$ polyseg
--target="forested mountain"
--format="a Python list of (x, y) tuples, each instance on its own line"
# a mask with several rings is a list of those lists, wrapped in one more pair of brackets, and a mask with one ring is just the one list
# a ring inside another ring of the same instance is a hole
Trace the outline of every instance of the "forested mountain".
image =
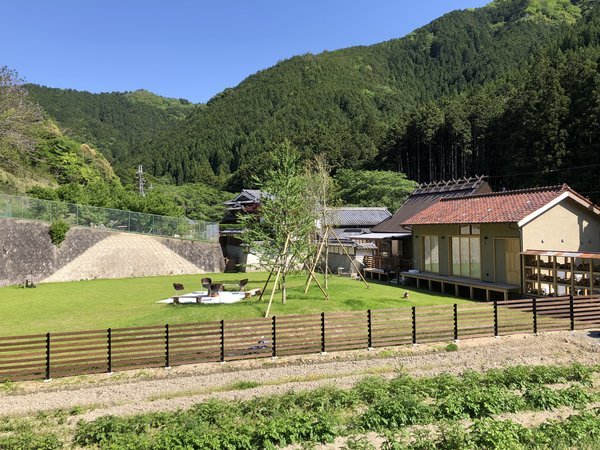
[(477, 173), (490, 174), (492, 183), (497, 187), (525, 187), (565, 182), (596, 201), (600, 199), (600, 12), (595, 2), (583, 3), (583, 17), (575, 24), (561, 30), (554, 39), (536, 54), (524, 68), (513, 72), (506, 77), (463, 92), (427, 103), (406, 114), (400, 115), (389, 130), (380, 147), (384, 168), (406, 171), (410, 177), (424, 179), (440, 179)]
[(100, 183), (110, 184), (118, 180), (112, 168), (103, 155), (92, 148), (63, 135), (53, 120), (45, 117), (42, 109), (30, 97), (29, 93), (21, 84), (16, 73), (5, 67), (0, 67), (0, 192), (21, 193), (29, 189), (44, 187), (50, 188), (69, 183), (79, 184)]
[(126, 168), (135, 169), (135, 163), (128, 160), (132, 151), (143, 152), (143, 146), (155, 133), (172, 128), (179, 122), (195, 107), (187, 100), (162, 97), (145, 90), (139, 90), (132, 92), (119, 92), (95, 94), (88, 92), (69, 89), (59, 89), (30, 84), (25, 86), (34, 100), (53, 118), (68, 135), (80, 141), (89, 143), (97, 148), (124, 174)]
[[(223, 214), (223, 202), (230, 198), (230, 194), (199, 184), (176, 186), (161, 183), (155, 179), (145, 196), (138, 195), (134, 187), (123, 183), (102, 153), (86, 143), (91, 140), (73, 137), (77, 134), (65, 135), (31, 95), (32, 85), (23, 85), (16, 72), (0, 65), (0, 193), (25, 194), (46, 199), (175, 216), (186, 216), (195, 219), (219, 221)], [(125, 125), (147, 120), (145, 128), (138, 133), (130, 132), (129, 137), (147, 135), (152, 129), (152, 113), (135, 121), (130, 119), (138, 112), (164, 109), (173, 117), (180, 109), (174, 102), (143, 91), (127, 94), (114, 94), (101, 95), (99, 100), (91, 94), (41, 89), (51, 93), (57, 101), (55, 108), (65, 104), (65, 117), (77, 118), (76, 110), (93, 111), (92, 104), (100, 107), (95, 111), (104, 111), (115, 120), (107, 129), (110, 136), (117, 136), (114, 130), (126, 130)], [(141, 108), (112, 108), (111, 104), (122, 105), (122, 97), (128, 97), (129, 105), (142, 104)], [(81, 113), (80, 121), (93, 127), (92, 115)], [(124, 125), (114, 126), (119, 113), (123, 116)], [(100, 130), (91, 127), (91, 136), (101, 136)], [(80, 105), (74, 101), (80, 93), (84, 99)]]
[[(99, 94), (26, 85), (28, 91), (52, 119), (40, 119), (57, 139), (44, 148), (45, 137), (37, 145), (48, 152), (24, 152), (21, 156), (32, 176), (26, 187), (35, 184), (61, 186), (58, 190), (36, 189), (35, 195), (116, 207), (218, 220), (222, 210), (217, 206), (230, 195), (222, 191), (253, 187), (254, 175), (260, 175), (270, 164), (269, 152), (287, 138), (308, 158), (323, 153), (334, 173), (359, 173), (351, 170), (390, 170), (404, 172), (411, 180), (426, 181), (488, 173), (495, 188), (511, 188), (566, 182), (598, 202), (600, 191), (600, 0), (495, 0), (484, 8), (452, 12), (400, 39), (372, 45), (293, 57), (247, 78), (236, 87), (221, 92), (204, 105), (192, 105), (184, 100), (166, 99), (145, 91)], [(91, 146), (100, 149), (119, 177), (101, 180), (79, 179), (81, 173), (62, 170), (92, 157), (110, 166)], [(143, 163), (156, 188), (145, 200), (135, 196), (131, 185), (137, 163)], [(15, 149), (3, 145), (0, 123), (0, 177), (18, 180), (3, 168), (2, 158)], [(49, 167), (60, 158), (38, 158), (59, 151), (61, 164)], [(58, 123), (66, 136), (59, 133), (52, 120)], [(68, 149), (68, 157), (60, 153), (59, 148)]]
[[(587, 98), (587, 84), (572, 80), (569, 86), (563, 86), (573, 70), (571, 59), (578, 60), (591, 75), (597, 72), (593, 63), (595, 50), (596, 2), (589, 0), (496, 0), (484, 8), (452, 12), (403, 38), (368, 46), (294, 57), (249, 77), (236, 87), (222, 92), (209, 101), (205, 108), (197, 108), (179, 125), (155, 139), (137, 155), (157, 176), (168, 175), (177, 183), (200, 181), (214, 184), (227, 183), (230, 188), (249, 187), (254, 173), (261, 171), (269, 161), (263, 154), (287, 137), (308, 155), (325, 152), (333, 168), (373, 169), (390, 168), (407, 172), (410, 178), (422, 181), (488, 172), (494, 177), (537, 168), (535, 161), (541, 163), (540, 170), (557, 170), (571, 159), (542, 156), (550, 149), (562, 148), (562, 152), (579, 153), (578, 149), (566, 147), (579, 144), (564, 141), (572, 127), (587, 127), (585, 116), (573, 121), (578, 109), (588, 107), (570, 102), (569, 96), (576, 92)], [(563, 174), (539, 177), (530, 182), (560, 180)], [(511, 185), (529, 183), (525, 178), (502, 180)], [(559, 108), (551, 118), (546, 116), (550, 108)]]

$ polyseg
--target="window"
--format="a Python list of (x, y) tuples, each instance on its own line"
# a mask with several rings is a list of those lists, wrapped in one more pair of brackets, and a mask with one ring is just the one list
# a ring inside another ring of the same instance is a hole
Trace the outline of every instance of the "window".
[(470, 225), (461, 225), (460, 228), (460, 235), (480, 235), (480, 224), (474, 224)]
[(423, 270), (431, 272), (439, 273), (439, 255), (438, 236), (423, 236)]
[(480, 242), (479, 237), (463, 236), (454, 236), (452, 239), (452, 274), (460, 276), (474, 278), (481, 278), (481, 265)]

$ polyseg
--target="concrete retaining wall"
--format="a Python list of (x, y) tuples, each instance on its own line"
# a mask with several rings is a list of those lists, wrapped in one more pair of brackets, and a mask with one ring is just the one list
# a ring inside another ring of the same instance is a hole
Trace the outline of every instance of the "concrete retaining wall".
[(194, 273), (219, 272), (225, 268), (220, 244), (195, 242), (77, 227), (70, 229), (65, 240), (58, 248), (52, 244), (48, 233), (49, 225), (44, 223), (9, 219), (0, 219), (0, 286), (24, 283), (26, 278), (41, 282), (62, 281), (73, 281), (85, 279), (134, 277)]

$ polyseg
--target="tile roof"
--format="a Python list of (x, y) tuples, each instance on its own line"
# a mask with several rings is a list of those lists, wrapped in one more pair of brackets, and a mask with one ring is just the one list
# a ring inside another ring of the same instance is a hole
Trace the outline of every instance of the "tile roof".
[(372, 231), (385, 233), (394, 232), (411, 232), (401, 226), (415, 215), (441, 200), (443, 198), (472, 195), (482, 193), (488, 193), (492, 191), (489, 185), (483, 177), (472, 178), (456, 180), (435, 182), (421, 185), (416, 189), (411, 194), (399, 210), (390, 218), (373, 227)]
[(555, 186), (473, 195), (459, 198), (453, 197), (443, 199), (412, 217), (402, 224), (407, 225), (446, 224), (489, 223), (519, 222), (557, 198), (567, 191), (579, 198), (583, 198), (573, 191), (566, 185)]
[(326, 211), (326, 220), (329, 225), (337, 227), (358, 227), (369, 228), (392, 216), (387, 208), (383, 207), (340, 207), (338, 208), (328, 208)]

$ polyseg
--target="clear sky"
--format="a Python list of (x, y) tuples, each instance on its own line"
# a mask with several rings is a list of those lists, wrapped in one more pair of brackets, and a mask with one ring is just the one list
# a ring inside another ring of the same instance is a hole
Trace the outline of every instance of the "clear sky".
[(19, 0), (3, 2), (0, 24), (5, 43), (0, 47), (0, 63), (18, 71), (27, 81), (53, 87), (70, 88), (95, 92), (126, 91), (143, 88), (165, 96), (188, 99), (195, 102), (204, 102), (225, 88), (235, 86), (247, 76), (292, 56), (309, 52), (314, 53), (356, 45), (366, 45), (400, 37), (452, 10), (484, 6), (488, 0), (210, 0)]

